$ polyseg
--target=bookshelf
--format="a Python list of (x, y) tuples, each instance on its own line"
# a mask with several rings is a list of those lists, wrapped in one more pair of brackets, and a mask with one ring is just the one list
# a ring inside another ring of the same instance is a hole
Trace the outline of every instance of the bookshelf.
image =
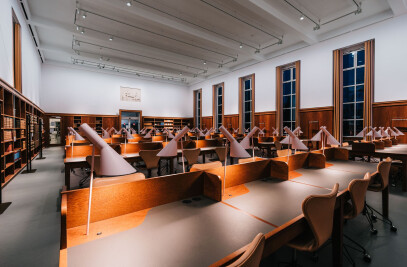
[(182, 128), (186, 126), (191, 127), (192, 127), (192, 118), (181, 118), (161, 117), (150, 117), (144, 116), (143, 119), (143, 127), (145, 127), (148, 129), (150, 129), (154, 127), (161, 130), (165, 128), (172, 129)]
[[(0, 108), (1, 116), (0, 123), (1, 127), (0, 134), (1, 143), (0, 147), (1, 155), (0, 163), (1, 175), (0, 174), (1, 187), (5, 186), (27, 165), (29, 152), (30, 151), (33, 159), (38, 154), (40, 145), (44, 140), (39, 140), (39, 119), (43, 117), (43, 112), (34, 104), (2, 80), (0, 80)], [(31, 147), (27, 147), (28, 138), (31, 138)], [(27, 128), (27, 119), (29, 119), (31, 124), (30, 128)]]

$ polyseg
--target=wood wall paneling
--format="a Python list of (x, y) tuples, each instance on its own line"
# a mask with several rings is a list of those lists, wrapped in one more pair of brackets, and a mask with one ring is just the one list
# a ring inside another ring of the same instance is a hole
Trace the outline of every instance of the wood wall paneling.
[(224, 115), (224, 124), (222, 125), (228, 129), (234, 128), (235, 129), (239, 128), (239, 115), (237, 114), (233, 114), (229, 115)]
[(396, 127), (406, 135), (397, 137), (400, 143), (407, 143), (407, 100), (402, 101), (383, 102), (373, 103), (373, 126), (379, 126), (386, 127), (390, 126), (392, 127)]
[(320, 126), (326, 126), (328, 131), (332, 133), (333, 127), (333, 107), (328, 107), (313, 108), (305, 109), (300, 109), (300, 126), (303, 132), (303, 138), (312, 138), (319, 130)]
[(270, 112), (263, 112), (255, 113), (255, 126), (257, 126), (261, 129), (266, 128), (264, 132), (265, 132), (265, 136), (271, 136), (272, 132), (272, 127), (275, 127), (276, 123), (276, 112), (274, 111)]
[(206, 117), (202, 117), (202, 127), (200, 128), (205, 129), (205, 128), (210, 129), (212, 126), (213, 128), (213, 118), (212, 116), (208, 116)]

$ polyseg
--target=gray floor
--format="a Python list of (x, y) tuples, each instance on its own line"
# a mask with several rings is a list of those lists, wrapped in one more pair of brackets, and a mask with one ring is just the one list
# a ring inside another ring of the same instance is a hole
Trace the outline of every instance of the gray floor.
[(34, 160), (32, 164), (33, 169), (37, 169), (36, 173), (28, 174), (20, 174), (11, 181), (3, 190), (3, 202), (12, 202), (11, 206), (0, 216), (0, 266), (5, 267), (39, 266), (43, 267), (50, 266), (58, 266), (59, 260), (60, 220), (59, 193), (64, 181), (64, 174), (60, 172), (63, 168), (63, 148), (59, 147), (49, 148), (44, 150), (45, 160)]
[[(59, 254), (60, 221), (59, 202), (59, 193), (64, 180), (64, 174), (60, 172), (63, 168), (63, 149), (59, 147), (44, 149), (44, 155), (47, 159), (33, 161), (33, 167), (38, 171), (33, 174), (19, 174), (3, 191), (3, 201), (11, 201), (12, 205), (0, 217), (0, 266), (58, 266)], [(379, 221), (375, 224), (379, 232), (377, 236), (371, 235), (365, 218), (360, 215), (355, 219), (347, 222), (345, 226), (345, 232), (362, 244), (369, 250), (373, 261), (369, 264), (365, 263), (360, 254), (352, 252), (357, 266), (407, 266), (407, 224), (407, 214), (406, 210), (407, 202), (407, 193), (401, 192), (401, 184), (396, 187), (392, 187), (390, 197), (390, 215), (398, 229), (397, 233), (391, 232), (388, 226)], [(329, 245), (319, 251), (319, 261), (315, 264), (311, 259), (311, 255), (304, 253), (299, 253), (298, 258), (301, 266), (331, 266), (331, 246)], [(282, 248), (276, 253), (263, 261), (261, 266), (277, 266), (278, 262), (291, 260), (292, 251), (287, 248)], [(367, 200), (374, 208), (381, 209), (381, 194), (368, 192)], [(345, 266), (351, 266), (345, 259)], [(178, 166), (178, 170), (183, 169)]]

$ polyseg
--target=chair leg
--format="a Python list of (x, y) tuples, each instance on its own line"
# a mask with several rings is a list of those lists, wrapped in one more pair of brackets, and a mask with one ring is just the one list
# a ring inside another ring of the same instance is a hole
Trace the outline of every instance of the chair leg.
[[(345, 244), (344, 248), (347, 250), (347, 247), (357, 251), (362, 252), (364, 261), (367, 262), (371, 262), (371, 257), (365, 248), (360, 244), (348, 236), (344, 234), (344, 237), (358, 247), (358, 248), (353, 247), (349, 245)], [(353, 259), (352, 260), (353, 262)], [(354, 262), (353, 263), (354, 265)]]
[[(397, 231), (397, 227), (395, 227), (390, 219), (385, 217), (384, 215), (375, 209), (371, 206), (366, 203), (365, 204), (366, 208), (371, 211), (371, 219), (375, 220), (376, 219), (380, 220), (385, 223), (389, 224), (391, 228), (390, 227), (391, 231), (395, 232)], [(379, 218), (373, 213), (377, 213), (381, 218)]]
[(147, 178), (150, 178), (151, 176), (151, 169), (148, 169), (148, 173)]
[(373, 234), (377, 234), (377, 229), (375, 229), (372, 221), (370, 212), (369, 211), (366, 206), (366, 204), (363, 211), (363, 214), (366, 218), (368, 221), (370, 228), (370, 232)]

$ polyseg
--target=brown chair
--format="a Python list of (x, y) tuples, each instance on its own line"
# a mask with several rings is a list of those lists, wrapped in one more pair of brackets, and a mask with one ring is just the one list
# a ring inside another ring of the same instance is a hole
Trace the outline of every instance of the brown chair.
[(278, 140), (274, 142), (275, 146), (277, 150), (281, 150), (282, 149), (282, 145), (280, 141), (278, 141)]
[(216, 148), (215, 149), (215, 153), (217, 154), (219, 161), (223, 162), (225, 161), (226, 153), (226, 147), (218, 147)]
[(293, 264), (297, 265), (296, 260), (296, 251), (316, 252), (330, 237), (332, 233), (335, 204), (338, 191), (339, 184), (336, 183), (330, 193), (325, 195), (311, 195), (304, 199), (302, 206), (302, 210), (305, 218), (308, 223), (308, 229), (296, 237), (287, 244), (290, 247), (294, 249), (294, 253)]
[(190, 172), (211, 169), (222, 167), (222, 163), (219, 161), (215, 161), (213, 162), (202, 164), (195, 164), (191, 166)]
[[(388, 157), (383, 161), (378, 164), (376, 172), (372, 174), (371, 182), (368, 188), (369, 191), (380, 192), (385, 191), (383, 190), (388, 190), (390, 169), (392, 163), (392, 159)], [(373, 223), (378, 219), (390, 225), (391, 231), (396, 232), (397, 228), (395, 227), (390, 219), (386, 217), (371, 206), (366, 203), (365, 204), (366, 217), (370, 224), (370, 229), (373, 234), (377, 234), (377, 229), (373, 228)], [(376, 213), (382, 218), (379, 218), (374, 214)]]
[(198, 163), (198, 159), (201, 151), (200, 148), (197, 148), (193, 149), (184, 149), (183, 152), (184, 156), (186, 160), (187, 169), (188, 168), (189, 168), (193, 165), (197, 163)]
[(259, 233), (247, 247), (244, 253), (234, 262), (229, 265), (226, 266), (231, 267), (258, 267), (260, 264), (264, 248), (265, 242), (265, 238), (264, 234), (260, 233)]
[[(350, 182), (348, 186), (348, 190), (351, 196), (350, 201), (346, 202), (344, 206), (344, 219), (348, 220), (356, 217), (364, 210), (365, 202), (365, 198), (368, 186), (371, 180), (371, 176), (369, 173), (365, 173), (364, 179), (355, 179)], [(362, 252), (364, 260), (367, 262), (371, 262), (371, 258), (367, 251), (364, 247), (354, 240), (348, 236), (344, 234), (344, 237), (358, 247), (356, 248), (346, 244), (344, 248), (345, 256), (350, 262), (355, 267), (355, 263), (346, 247), (352, 248), (357, 251)]]
[(145, 163), (148, 171), (148, 176), (146, 177), (151, 177), (151, 170), (157, 168), (157, 175), (159, 176), (161, 175), (160, 166), (160, 157), (156, 155), (162, 150), (160, 149), (156, 149), (158, 150), (140, 150), (139, 153), (140, 156)]
[(292, 150), (290, 149), (285, 149), (283, 150), (277, 150), (277, 155), (278, 157), (282, 157), (287, 156), (292, 154)]

